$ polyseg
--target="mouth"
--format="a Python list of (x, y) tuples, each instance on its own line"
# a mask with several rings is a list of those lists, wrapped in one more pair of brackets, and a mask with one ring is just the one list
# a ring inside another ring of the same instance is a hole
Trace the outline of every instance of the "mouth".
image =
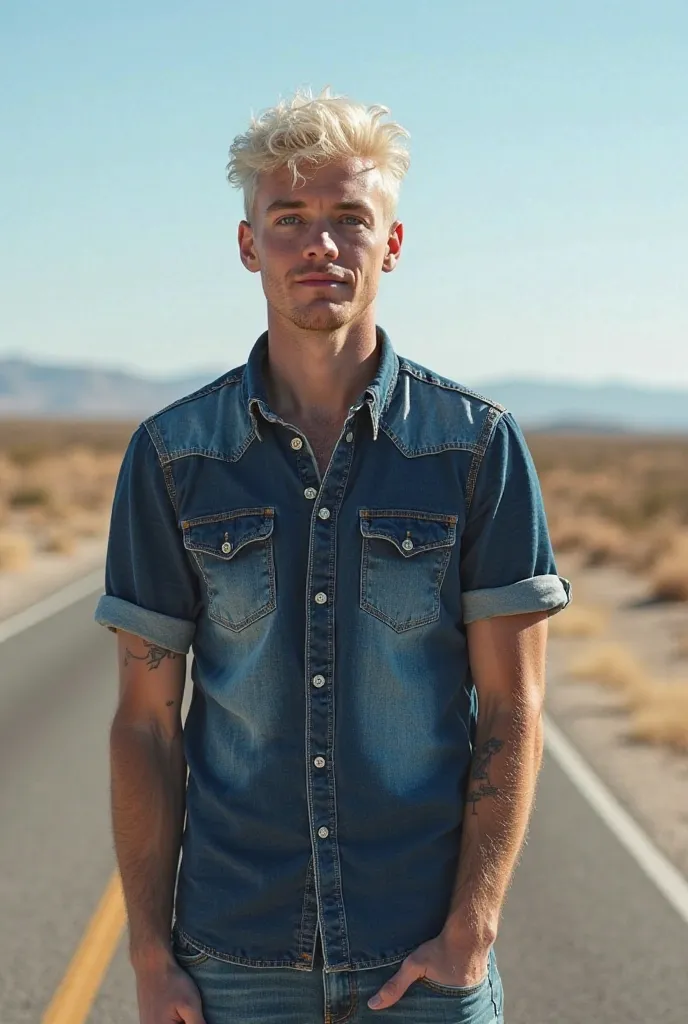
[(295, 282), (300, 285), (319, 287), (339, 287), (347, 285), (348, 282), (340, 277), (335, 277), (331, 275), (311, 274)]

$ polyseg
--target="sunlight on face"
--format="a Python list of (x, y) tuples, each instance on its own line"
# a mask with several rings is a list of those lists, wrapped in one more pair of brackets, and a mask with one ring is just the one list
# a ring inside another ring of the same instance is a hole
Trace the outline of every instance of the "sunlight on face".
[(256, 192), (251, 226), (242, 221), (239, 232), (241, 258), (248, 270), (260, 273), (269, 310), (305, 330), (330, 331), (360, 318), (376, 299), (381, 272), (392, 271), (400, 252), (403, 230), (399, 222), (390, 223), (388, 197), (383, 188), (380, 173), (371, 163), (356, 157), (314, 168), (299, 168), (306, 178), (293, 185), (291, 172), (286, 167), (261, 176)]

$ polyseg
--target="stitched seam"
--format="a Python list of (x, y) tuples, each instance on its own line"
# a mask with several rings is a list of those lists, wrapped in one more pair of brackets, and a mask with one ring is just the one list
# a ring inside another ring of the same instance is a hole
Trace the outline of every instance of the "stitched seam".
[(242, 381), (245, 365), (232, 371), (228, 371), (228, 375), (222, 377), (216, 381), (208, 384), (186, 396), (181, 397), (164, 407), (153, 415), (149, 420), (154, 420), (165, 413), (179, 406), (196, 399), (207, 395), (226, 386), (235, 384)]
[(446, 451), (475, 451), (477, 446), (474, 442), (460, 441), (446, 442), (440, 445), (430, 446), (417, 450), (413, 450), (406, 447), (401, 440), (395, 433), (388, 423), (381, 421), (380, 428), (392, 441), (405, 457), (409, 458), (413, 458), (436, 454), (440, 454)]
[(144, 426), (155, 449), (159, 464), (162, 471), (167, 493), (176, 519), (178, 515), (178, 507), (176, 489), (169, 461), (169, 457), (163, 440), (156, 426), (152, 421), (149, 420), (144, 422)]
[(300, 970), (311, 970), (301, 962), (286, 958), (270, 960), (266, 960), (244, 957), (223, 953), (192, 938), (182, 929), (178, 928), (178, 933), (184, 940), (205, 953), (210, 957), (225, 962), (241, 965), (261, 967), (293, 967)]
[(344, 1024), (354, 1016), (358, 1008), (358, 986), (356, 977), (353, 974), (349, 979), (349, 989), (350, 1005), (348, 1010), (343, 1017), (332, 1018), (332, 1024)]
[(304, 954), (304, 946), (305, 928), (308, 911), (309, 900), (312, 890), (313, 855), (312, 851), (307, 866), (300, 928), (299, 931), (299, 953), (303, 956), (309, 954)]
[(388, 518), (414, 518), (454, 524), (458, 521), (458, 516), (451, 514), (431, 513), (414, 510), (384, 509), (360, 509), (360, 517), (367, 519), (373, 519), (383, 517)]
[(468, 515), (473, 497), (478, 474), (488, 447), (498, 424), (504, 413), (499, 413), (494, 410), (490, 410), (485, 422), (478, 441), (479, 447), (475, 454), (471, 464), (466, 489), (466, 518)]
[(388, 409), (395, 391), (399, 376), (401, 363), (399, 357), (395, 355), (395, 368), (382, 404), (378, 418), (378, 428), (379, 426), (384, 412)]
[(495, 409), (502, 412), (506, 411), (506, 407), (482, 394), (448, 379), (430, 375), (413, 365), (407, 359), (402, 359), (400, 368), (401, 372), (405, 372), (422, 382), (447, 390), (453, 391), (481, 401)]
[(186, 449), (182, 449), (176, 450), (168, 456), (170, 461), (175, 461), (181, 458), (197, 456), (198, 455), (226, 462), (235, 462), (239, 460), (253, 441), (258, 437), (256, 431), (251, 431), (238, 449), (229, 454), (196, 446)]
[(392, 628), (395, 632), (399, 633), (439, 620), (441, 608), (441, 589), (447, 569), (451, 555), (451, 548), (445, 548), (435, 571), (435, 593), (432, 612), (421, 618), (410, 620), (400, 623), (393, 619), (383, 611), (372, 605), (364, 594), (364, 587), (367, 595), (368, 561), (368, 538), (364, 536), (361, 573), (361, 596), (360, 603), (362, 609)]
[[(225, 512), (217, 513), (192, 519), (184, 520), (181, 525), (185, 528), (189, 528), (194, 526), (230, 520), (242, 516), (263, 516), (272, 520), (276, 511), (274, 507), (268, 507), (262, 506), (257, 508), (246, 508)], [(271, 521), (270, 526), (270, 534), (272, 531), (273, 525)], [(267, 533), (259, 536), (270, 536)]]
[(217, 590), (213, 587), (207, 574), (202, 560), (197, 553), (199, 549), (188, 549), (197, 565), (205, 583), (208, 597), (208, 616), (211, 620), (235, 633), (240, 632), (259, 619), (272, 612), (276, 609), (276, 593), (273, 546), (270, 541), (266, 545), (267, 551), (268, 567), (270, 594), (268, 601), (259, 609), (237, 623), (233, 623), (223, 617), (218, 613), (213, 611), (213, 605), (218, 596)]

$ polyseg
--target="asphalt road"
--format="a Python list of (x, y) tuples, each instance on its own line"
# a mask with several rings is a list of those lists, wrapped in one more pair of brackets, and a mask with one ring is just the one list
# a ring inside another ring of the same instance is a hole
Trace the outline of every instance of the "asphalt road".
[[(113, 636), (91, 622), (96, 594), (0, 645), (0, 1024), (38, 1024), (64, 972), (115, 866), (109, 833), (107, 731), (117, 695)], [(496, 952), (505, 987), (506, 1024), (684, 1024), (688, 1017), (688, 928), (644, 874), (550, 756), (546, 754), (531, 831), (506, 907)], [(89, 1017), (89, 1024), (137, 1024), (132, 978), (122, 945), (118, 950)]]

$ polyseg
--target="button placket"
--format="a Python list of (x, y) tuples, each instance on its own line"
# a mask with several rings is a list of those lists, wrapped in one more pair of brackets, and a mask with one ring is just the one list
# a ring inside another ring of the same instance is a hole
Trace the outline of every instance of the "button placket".
[(306, 751), (308, 767), (307, 799), (311, 826), (315, 891), (323, 944), (330, 962), (347, 962), (349, 954), (341, 887), (341, 869), (335, 824), (337, 819), (334, 737), (335, 697), (332, 674), (334, 645), (336, 580), (332, 571), (336, 563), (336, 525), (353, 459), (353, 445), (345, 442), (349, 424), (343, 430), (327, 470), (317, 489), (317, 503), (311, 520), (307, 582), (308, 591), (306, 640), (307, 718)]

